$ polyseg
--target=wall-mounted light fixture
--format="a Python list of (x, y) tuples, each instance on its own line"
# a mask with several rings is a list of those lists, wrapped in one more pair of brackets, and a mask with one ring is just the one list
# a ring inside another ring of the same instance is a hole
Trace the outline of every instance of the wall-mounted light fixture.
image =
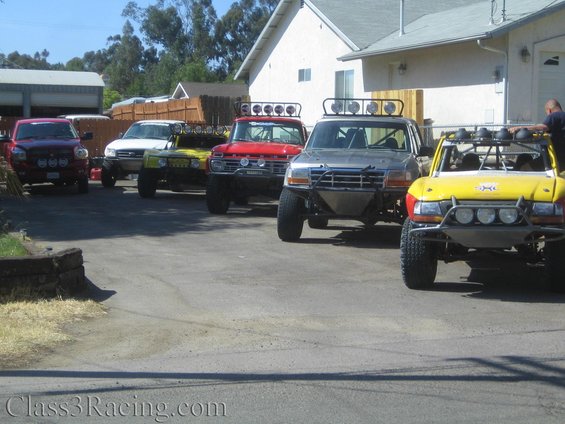
[(400, 63), (398, 66), (398, 71), (399, 75), (403, 75), (405, 74), (407, 69), (407, 65), (404, 63)]
[(525, 46), (521, 49), (520, 53), (521, 59), (524, 63), (528, 63), (530, 61), (531, 55), (531, 54), (526, 46)]

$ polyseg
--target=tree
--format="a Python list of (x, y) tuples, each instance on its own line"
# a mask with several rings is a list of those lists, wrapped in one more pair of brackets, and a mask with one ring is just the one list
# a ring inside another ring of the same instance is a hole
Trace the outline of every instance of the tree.
[(83, 60), (77, 57), (75, 57), (67, 62), (65, 66), (65, 70), (70, 71), (82, 71), (86, 70), (83, 68), (85, 68)]
[(111, 88), (121, 93), (137, 94), (141, 92), (132, 92), (134, 86), (138, 89), (143, 86), (141, 72), (141, 68), (144, 50), (140, 39), (134, 35), (134, 29), (128, 19), (123, 28), (123, 34), (120, 36), (109, 37), (109, 41), (113, 41), (112, 49), (111, 62), (106, 68), (105, 71), (109, 77)]
[(110, 109), (113, 104), (122, 100), (120, 93), (116, 91), (111, 89), (105, 88), (103, 92), (103, 107), (105, 110)]

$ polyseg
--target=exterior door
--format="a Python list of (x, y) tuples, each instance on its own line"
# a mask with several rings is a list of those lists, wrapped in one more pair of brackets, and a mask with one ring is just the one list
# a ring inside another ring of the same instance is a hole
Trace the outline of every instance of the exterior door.
[(547, 100), (551, 98), (556, 98), (565, 108), (565, 52), (546, 52), (542, 51), (540, 54), (538, 95), (535, 122), (542, 122), (545, 117), (544, 107)]

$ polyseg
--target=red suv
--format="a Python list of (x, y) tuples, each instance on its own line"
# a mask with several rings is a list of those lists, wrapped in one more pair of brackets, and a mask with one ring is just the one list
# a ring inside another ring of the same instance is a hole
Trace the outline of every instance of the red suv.
[(69, 120), (57, 118), (42, 118), (40, 119), (25, 119), (17, 121), (10, 137), (6, 136), (0, 136), (3, 156), (17, 175), (22, 184), (29, 184), (50, 182), (56, 185), (70, 185), (77, 184), (79, 193), (88, 193), (88, 152), (81, 142), (92, 138), (92, 133), (87, 133), (81, 138)]
[(285, 172), (291, 159), (302, 151), (307, 138), (306, 127), (300, 119), (301, 105), (296, 103), (246, 102), (235, 102), (236, 115), (228, 142), (213, 148), (208, 162), (209, 174), (206, 193), (207, 205), (210, 212), (216, 214), (225, 214), (229, 208), (230, 202), (233, 201), (238, 204), (246, 204), (249, 197), (259, 195), (278, 199), (282, 188)]

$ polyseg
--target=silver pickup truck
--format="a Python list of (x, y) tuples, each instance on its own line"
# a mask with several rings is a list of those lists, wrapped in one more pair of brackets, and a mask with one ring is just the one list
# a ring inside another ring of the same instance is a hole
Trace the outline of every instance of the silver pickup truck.
[(402, 116), (404, 105), (400, 99), (344, 99), (330, 98), (323, 101), (324, 116), (316, 124), (302, 153), (294, 158), (287, 169), (278, 208), (277, 223), (278, 237), (284, 241), (296, 241), (301, 237), (304, 221), (308, 220), (310, 228), (326, 228), (330, 219), (355, 219), (369, 226), (379, 222), (402, 222), (407, 214), (404, 200), (408, 187), (420, 176), (427, 175), (434, 149), (423, 144), (417, 123), (413, 120)]

